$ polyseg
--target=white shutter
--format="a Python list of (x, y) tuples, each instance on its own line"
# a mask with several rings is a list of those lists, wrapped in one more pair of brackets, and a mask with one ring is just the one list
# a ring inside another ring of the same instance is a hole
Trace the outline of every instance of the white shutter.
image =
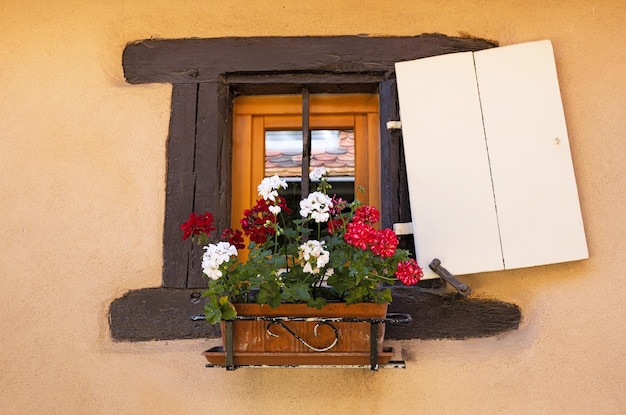
[[(397, 63), (396, 70), (414, 235), (418, 260), (424, 268), (436, 257), (447, 270), (458, 275), (531, 266), (583, 259), (588, 255), (551, 44), (546, 40), (474, 52), (458, 53)], [(435, 275), (425, 269), (426, 277)]]

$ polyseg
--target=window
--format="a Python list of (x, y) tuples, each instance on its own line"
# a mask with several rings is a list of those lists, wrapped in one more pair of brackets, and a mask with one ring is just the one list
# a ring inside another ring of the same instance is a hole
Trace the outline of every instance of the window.
[[(305, 161), (311, 168), (325, 166), (331, 168), (333, 191), (351, 201), (356, 195), (362, 202), (380, 207), (380, 160), (378, 98), (377, 94), (312, 94), (308, 99), (308, 126), (311, 131), (311, 153), (307, 160), (303, 160), (303, 133), (302, 102), (304, 98), (300, 95), (242, 96), (233, 99), (233, 118), (232, 187), (231, 225), (237, 229), (243, 210), (253, 205), (258, 197), (256, 187), (263, 178), (277, 174), (291, 183), (286, 196), (292, 208), (296, 208), (301, 196), (302, 165)], [(365, 191), (358, 191), (359, 186)]]
[(231, 102), (237, 95), (298, 94), (305, 85), (311, 93), (378, 93), (380, 108), (380, 135), (381, 183), (381, 225), (388, 228), (395, 222), (409, 222), (410, 215), (400, 136), (388, 134), (385, 122), (398, 119), (394, 63), (401, 61), (461, 51), (471, 51), (494, 47), (494, 43), (476, 39), (459, 39), (436, 35), (423, 35), (412, 37), (373, 38), (355, 36), (320, 38), (245, 38), (154, 40), (131, 43), (125, 48), (123, 59), (125, 77), (129, 83), (168, 82), (173, 84), (171, 121), (167, 152), (168, 156), (166, 210), (164, 229), (164, 245), (163, 286), (173, 288), (202, 287), (206, 284), (202, 278), (196, 248), (181, 240), (179, 227), (191, 210), (219, 212), (217, 227), (224, 228), (230, 224), (231, 177), (230, 148), (232, 119)]
[[(380, 126), (369, 122), (367, 127), (379, 132), (381, 216), (382, 226), (389, 227), (394, 223), (411, 221), (401, 135), (388, 132), (386, 122), (399, 119), (394, 64), (398, 62), (444, 54), (493, 48), (496, 43), (475, 38), (452, 38), (435, 34), (409, 37), (393, 37), (383, 38), (359, 36), (324, 37), (287, 37), (147, 40), (131, 43), (125, 48), (122, 61), (126, 80), (131, 84), (150, 83), (172, 83), (172, 106), (167, 153), (166, 202), (163, 241), (163, 286), (132, 291), (111, 303), (109, 318), (113, 339), (130, 341), (218, 336), (219, 330), (189, 319), (190, 315), (202, 313), (202, 304), (186, 301), (195, 290), (182, 288), (205, 287), (206, 281), (201, 279), (197, 248), (182, 240), (180, 226), (192, 210), (217, 212), (218, 228), (229, 226), (232, 190), (231, 145), (233, 123), (232, 102), (242, 95), (299, 94), (305, 86), (312, 94), (374, 94), (378, 96)], [(464, 311), (454, 318), (456, 311), (455, 304), (437, 296), (424, 296), (413, 291), (397, 296), (393, 306), (399, 313), (426, 307), (440, 312), (430, 312), (399, 332), (392, 327), (388, 328), (389, 338), (463, 338), (488, 335), (517, 327), (521, 317), (519, 309), (512, 304), (468, 298), (460, 305)], [(444, 300), (446, 307), (437, 307)]]

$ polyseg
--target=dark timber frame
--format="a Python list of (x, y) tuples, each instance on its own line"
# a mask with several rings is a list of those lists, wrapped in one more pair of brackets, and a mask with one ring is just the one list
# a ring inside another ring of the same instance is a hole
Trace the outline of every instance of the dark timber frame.
[[(122, 60), (125, 78), (130, 84), (153, 83), (169, 83), (173, 84), (170, 129), (167, 147), (166, 208), (163, 239), (164, 245), (163, 288), (142, 290), (130, 293), (112, 304), (110, 315), (113, 338), (139, 340), (206, 336), (213, 331), (187, 319), (198, 312), (198, 305), (176, 305), (173, 299), (187, 296), (207, 283), (201, 278), (198, 248), (181, 238), (180, 224), (185, 221), (191, 211), (216, 213), (217, 228), (222, 229), (230, 224), (231, 138), (231, 99), (238, 94), (300, 94), (304, 88), (311, 93), (375, 92), (380, 97), (382, 189), (386, 192), (381, 195), (382, 225), (389, 228), (394, 222), (410, 222), (408, 195), (400, 133), (390, 133), (386, 127), (387, 120), (399, 120), (394, 62), (457, 52), (480, 50), (497, 46), (494, 42), (472, 38), (454, 38), (436, 34), (429, 34), (411, 37), (376, 37), (354, 36), (328, 37), (279, 37), (149, 40), (138, 41), (127, 45)], [(432, 338), (455, 337), (454, 325), (465, 334), (467, 325), (476, 326), (475, 334), (467, 333), (463, 337), (483, 336), (518, 327), (520, 317), (519, 308), (502, 303), (506, 316), (495, 316), (493, 304), (489, 303), (485, 310), (497, 324), (473, 324), (463, 320), (437, 328), (437, 318), (425, 323), (440, 333)], [(392, 308), (412, 314), (416, 305), (433, 295), (402, 288)], [(487, 304), (475, 299), (459, 299), (449, 304), (474, 304), (478, 313)], [(181, 318), (171, 326), (181, 326), (177, 333), (166, 333), (162, 319)], [(153, 304), (171, 304), (172, 316), (155, 316), (158, 306)], [(410, 328), (400, 338), (415, 338), (421, 335)], [(415, 319), (424, 328), (419, 316)], [(147, 320), (138, 324), (138, 318)]]

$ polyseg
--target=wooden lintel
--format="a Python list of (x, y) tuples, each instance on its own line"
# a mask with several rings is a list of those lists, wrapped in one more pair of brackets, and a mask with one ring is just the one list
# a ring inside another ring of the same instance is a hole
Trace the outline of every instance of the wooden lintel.
[(259, 73), (271, 71), (346, 73), (386, 72), (393, 69), (394, 63), (401, 60), (414, 59), (446, 53), (483, 49), (497, 46), (494, 42), (478, 39), (449, 37), (439, 34), (424, 34), (419, 36), (386, 38), (361, 36), (318, 37), (238, 37), (203, 39), (150, 39), (129, 43), (124, 50), (122, 60), (126, 80), (131, 84), (150, 83), (184, 83), (217, 82), (221, 75), (229, 73)]

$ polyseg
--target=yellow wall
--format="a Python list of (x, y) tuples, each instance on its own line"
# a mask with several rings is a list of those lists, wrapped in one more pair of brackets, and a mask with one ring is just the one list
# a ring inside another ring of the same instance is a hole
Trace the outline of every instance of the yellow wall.
[[(0, 414), (136, 414), (259, 413), (530, 414), (626, 414), (625, 312), (626, 202), (625, 40), (626, 4), (623, 0), (418, 1), (322, 0), (318, 1), (168, 0), (83, 2), (63, 0), (0, 2), (0, 204)], [(167, 85), (129, 85), (122, 79), (121, 56), (126, 42), (154, 37), (168, 38), (279, 35), (413, 35), (432, 32), (456, 36), (463, 34), (497, 40), (502, 45), (542, 39), (553, 40), (591, 258), (586, 261), (465, 278), (477, 295), (519, 303), (525, 315), (521, 329), (495, 337), (462, 341), (397, 341), (394, 346), (403, 351), (408, 369), (379, 371), (299, 369), (226, 371), (205, 368), (200, 352), (216, 342), (203, 340), (118, 344), (111, 342), (106, 315), (110, 302), (128, 290), (160, 285), (165, 165), (171, 87)]]

